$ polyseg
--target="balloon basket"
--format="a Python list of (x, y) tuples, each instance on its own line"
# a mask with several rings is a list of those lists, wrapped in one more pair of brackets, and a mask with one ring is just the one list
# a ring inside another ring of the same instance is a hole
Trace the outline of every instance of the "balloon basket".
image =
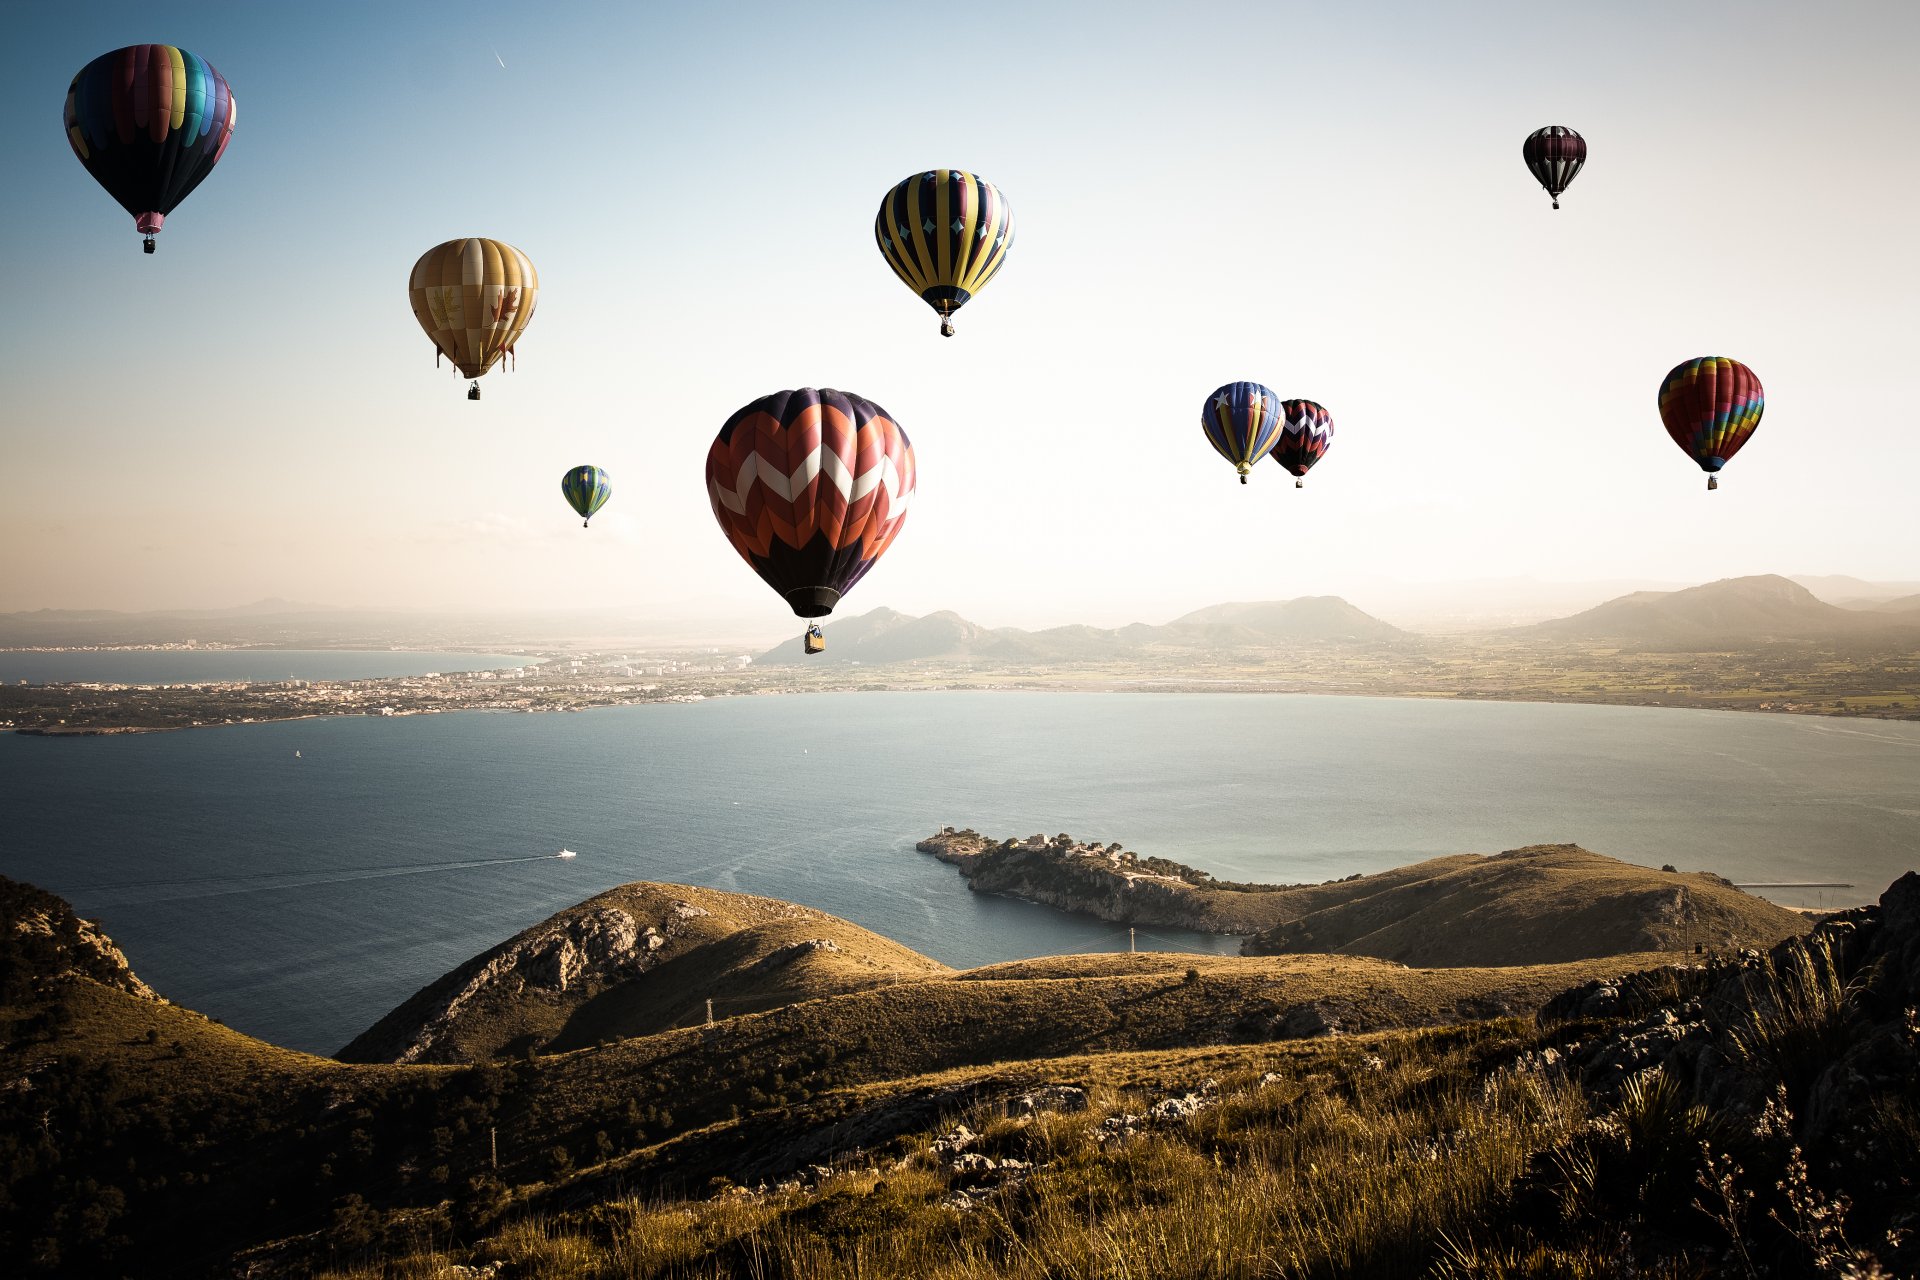
[(1243, 485), (1248, 484), (1249, 480), (1246, 474), (1242, 473), (1239, 477), (1239, 482)]
[(471, 383), (467, 393), (467, 398), (471, 401), (477, 401), (481, 399), (481, 390), (476, 379)]
[(955, 329), (952, 321), (950, 317), (942, 317), (940, 333), (945, 337), (951, 337), (955, 335)]
[(1304, 478), (1297, 478), (1295, 486), (1297, 490), (1304, 487)]
[(156, 242), (152, 236), (146, 236), (143, 241), (143, 253), (150, 255), (156, 253)]
[(1714, 491), (1718, 489), (1718, 484), (1717, 477), (1709, 475), (1707, 487), (1709, 491)]

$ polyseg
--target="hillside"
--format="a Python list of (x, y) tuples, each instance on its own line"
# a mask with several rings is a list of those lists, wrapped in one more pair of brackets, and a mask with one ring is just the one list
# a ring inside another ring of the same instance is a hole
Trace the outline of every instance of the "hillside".
[[(1315, 1274), (1430, 1274), (1444, 1235), (1482, 1247), (1542, 1230), (1574, 1249), (1601, 1275), (1625, 1225), (1648, 1172), (1603, 1144), (1647, 1121), (1580, 1122), (1634, 1105), (1620, 1081), (1671, 1056), (1685, 1088), (1748, 1131), (1776, 1059), (1738, 1050), (1743, 1020), (1799, 962), (1791, 950), (1622, 978), (1661, 959), (1633, 956), (1522, 969), (1421, 971), (1358, 957), (1058, 956), (890, 985), (569, 1053), (473, 1066), (350, 1066), (273, 1049), (182, 1009), (70, 971), (34, 975), (32, 997), (0, 1007), (0, 1079), (27, 1083), (0, 1092), (0, 1250), (23, 1274), (292, 1275), (457, 1275), (455, 1264), (514, 1275), (729, 1274), (762, 1257), (764, 1274), (847, 1274), (853, 1253), (876, 1280), (944, 1274), (1093, 1275), (1095, 1257), (1145, 1276), (1271, 1275), (1261, 1258), (1291, 1257)], [(1835, 983), (1860, 1001), (1826, 1075), (1789, 1074), (1798, 1133), (1823, 1180), (1837, 1141), (1870, 1145), (1880, 1189), (1848, 1187), (1863, 1240), (1911, 1197), (1919, 1167), (1888, 1089), (1912, 1089), (1914, 1050), (1901, 1011), (1920, 999), (1920, 881), (1910, 875), (1882, 901), (1833, 925), (1812, 955), (1842, 957)], [(1564, 1217), (1534, 1204), (1573, 1156), (1596, 1159), (1597, 1178)], [(1739, 1157), (1770, 1188), (1785, 1158), (1748, 1144)], [(1697, 1142), (1657, 1147), (1697, 1161)], [(1553, 1008), (1539, 1027), (1514, 1016)]]
[(797, 636), (755, 658), (755, 665), (832, 661), (868, 665), (936, 661), (1006, 664), (1117, 661), (1150, 653), (1248, 648), (1279, 643), (1330, 644), (1378, 643), (1409, 640), (1409, 634), (1361, 611), (1339, 597), (1326, 596), (1280, 601), (1222, 604), (1192, 612), (1163, 625), (1133, 624), (1115, 630), (1073, 625), (1031, 631), (1017, 628), (986, 629), (947, 610), (916, 618), (883, 608), (826, 623), (828, 649), (824, 655), (808, 659)]
[(1455, 854), (1380, 873), (1310, 886), (1225, 883), (1179, 862), (1061, 835), (1001, 841), (950, 826), (915, 846), (958, 867), (974, 891), (1002, 894), (1124, 923), (1176, 927), (1206, 932), (1252, 934), (1242, 949), (1250, 955), (1317, 952), (1372, 956), (1418, 966), (1491, 966), (1555, 962), (1634, 952), (1769, 945), (1807, 928), (1804, 917), (1739, 890), (1713, 874), (1655, 871), (1567, 845), (1534, 846), (1495, 855)]
[(1436, 859), (1379, 875), (1317, 888), (1293, 899), (1301, 914), (1247, 941), (1246, 954), (1332, 953), (1373, 955), (1412, 965), (1493, 965), (1563, 961), (1613, 953), (1766, 946), (1806, 931), (1805, 917), (1744, 892), (1711, 873), (1656, 872), (1568, 845), (1546, 845), (1486, 856), (1467, 855)]
[(683, 886), (638, 882), (613, 889), (555, 915), (467, 962), (415, 994), (339, 1052), (346, 1062), (473, 1062), (537, 1051), (561, 1051), (704, 1021), (707, 1000), (725, 1017), (907, 979), (946, 974), (947, 967), (844, 920), (781, 901)]
[(1920, 640), (1920, 614), (1913, 618), (1849, 609), (1824, 602), (1798, 583), (1774, 574), (1724, 580), (1673, 592), (1636, 592), (1566, 618), (1534, 625), (1527, 632), (1561, 639), (1710, 647), (1788, 640), (1817, 641), (1889, 637), (1904, 630)]

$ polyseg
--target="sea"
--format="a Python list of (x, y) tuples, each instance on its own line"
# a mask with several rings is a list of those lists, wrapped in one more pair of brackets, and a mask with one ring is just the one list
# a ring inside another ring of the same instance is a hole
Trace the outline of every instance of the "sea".
[[(1847, 881), (1852, 889), (1766, 891), (1789, 904), (1837, 907), (1869, 900), (1920, 859), (1920, 723), (1632, 707), (1273, 695), (979, 691), (761, 695), (542, 714), (471, 712), (396, 718), (338, 717), (141, 735), (53, 738), (0, 734), (0, 873), (56, 891), (108, 929), (140, 975), (166, 996), (282, 1046), (330, 1054), (441, 973), (564, 907), (631, 879), (671, 881), (784, 898), (842, 916), (955, 966), (1128, 946), (1127, 927), (969, 891), (956, 871), (912, 847), (947, 823), (1006, 837), (1062, 832), (1181, 860), (1227, 879), (1314, 883), (1434, 856), (1566, 841), (1647, 866), (1716, 871), (1739, 881)], [(1235, 952), (1239, 940), (1143, 928), (1132, 941), (1141, 948)]]
[(183, 684), (224, 681), (272, 682), (289, 680), (334, 681), (427, 675), (431, 673), (505, 669), (530, 664), (533, 658), (511, 655), (409, 651), (105, 649), (41, 651), (0, 649), (0, 683), (38, 685), (54, 682), (86, 682), (136, 684)]

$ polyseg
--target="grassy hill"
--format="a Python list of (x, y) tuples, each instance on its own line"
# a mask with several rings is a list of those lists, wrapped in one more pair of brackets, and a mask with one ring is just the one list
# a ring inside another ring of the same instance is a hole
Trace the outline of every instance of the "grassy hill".
[(1774, 574), (1723, 580), (1679, 591), (1632, 593), (1567, 618), (1538, 624), (1527, 631), (1554, 638), (1708, 647), (1788, 640), (1817, 641), (1885, 637), (1906, 629), (1920, 639), (1920, 620), (1845, 608), (1824, 602), (1802, 585)]
[(342, 1050), (339, 1059), (351, 1062), (468, 1062), (575, 1048), (704, 1021), (708, 999), (723, 1017), (911, 978), (946, 974), (946, 966), (839, 918), (776, 900), (696, 888), (639, 882), (611, 890), (559, 913), (474, 958), (416, 993)]
[(1299, 915), (1249, 940), (1245, 949), (1252, 954), (1327, 952), (1379, 956), (1412, 965), (1493, 965), (1556, 961), (1627, 952), (1770, 945), (1808, 929), (1806, 917), (1749, 894), (1708, 873), (1656, 872), (1568, 845), (1531, 846), (1491, 856), (1465, 855), (1435, 859), (1378, 875), (1302, 890), (1290, 900)]
[[(91, 974), (96, 943), (48, 950), (46, 940), (85, 933), (57, 898), (0, 882), (0, 962), (21, 977), (0, 1012), (0, 1249), (21, 1274), (302, 1276), (330, 1263), (340, 1276), (435, 1275), (448, 1263), (504, 1262), (518, 1276), (719, 1275), (760, 1265), (769, 1274), (864, 1274), (876, 1275), (1081, 1274), (1100, 1255), (1152, 1275), (1267, 1275), (1284, 1249), (1311, 1273), (1424, 1274), (1439, 1229), (1499, 1221), (1507, 1190), (1537, 1156), (1576, 1136), (1586, 1104), (1573, 1081), (1501, 1082), (1515, 1060), (1568, 1050), (1568, 1031), (1520, 1020), (1556, 1001), (1590, 1039), (1597, 992), (1686, 992), (1698, 968), (1633, 985), (1619, 975), (1673, 958), (1652, 954), (1513, 968), (1417, 970), (1372, 957), (1115, 955), (1039, 958), (955, 974), (927, 961), (876, 986), (826, 995), (760, 968), (762, 1011), (562, 1052), (466, 1065), (355, 1065), (279, 1050), (134, 989), (111, 963)], [(543, 956), (566, 972), (560, 948), (614, 907), (665, 934), (660, 913), (699, 906), (639, 987), (704, 953), (748, 990), (759, 962), (791, 945), (765, 935), (786, 926), (818, 938), (833, 918), (764, 899), (639, 884), (559, 913), (512, 969)], [(1200, 1255), (1258, 1229), (1269, 1252)], [(1023, 1244), (982, 1226), (1010, 1213)], [(872, 956), (900, 972), (916, 966), (905, 950)], [(646, 1017), (672, 1020), (665, 996)], [(495, 1025), (530, 1025), (496, 1010)]]

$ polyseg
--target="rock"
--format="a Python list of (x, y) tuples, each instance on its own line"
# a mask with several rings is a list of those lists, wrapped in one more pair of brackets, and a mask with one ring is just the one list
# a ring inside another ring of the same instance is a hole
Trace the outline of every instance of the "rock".
[(1080, 1086), (1051, 1085), (1016, 1096), (1009, 1102), (1009, 1115), (1025, 1116), (1045, 1112), (1075, 1113), (1085, 1111), (1088, 1105), (1087, 1091)]
[(1167, 1123), (1192, 1117), (1215, 1104), (1195, 1093), (1189, 1093), (1179, 1097), (1170, 1097), (1154, 1104), (1147, 1112), (1147, 1119), (1160, 1123)]
[(1279, 1034), (1285, 1038), (1304, 1038), (1339, 1034), (1341, 1030), (1340, 1018), (1326, 1002), (1315, 1000), (1289, 1007), (1281, 1017), (1278, 1027)]

